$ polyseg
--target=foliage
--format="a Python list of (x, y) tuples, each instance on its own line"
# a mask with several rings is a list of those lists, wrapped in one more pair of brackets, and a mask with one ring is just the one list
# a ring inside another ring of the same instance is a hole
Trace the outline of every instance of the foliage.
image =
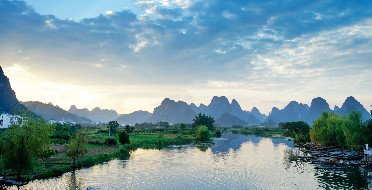
[(341, 116), (333, 113), (329, 113), (323, 112), (321, 117), (315, 121), (312, 128), (310, 132), (310, 138), (313, 143), (318, 143), (325, 146), (345, 146), (351, 148), (357, 148), (361, 146), (368, 141), (367, 130), (368, 132), (366, 125), (362, 121), (360, 113), (354, 112), (350, 113), (348, 117)]
[(119, 126), (120, 126), (117, 121), (111, 121), (108, 123), (109, 135), (110, 137), (111, 135), (112, 134), (116, 133)]
[(129, 139), (129, 135), (126, 131), (122, 131), (118, 133), (118, 139), (119, 143), (123, 145), (125, 144), (129, 144), (130, 140)]
[(77, 131), (81, 129), (81, 125), (77, 125), (65, 124), (56, 123), (52, 125), (54, 130), (53, 131), (51, 138), (55, 141), (52, 142), (56, 142), (58, 143), (62, 142), (63, 143), (69, 140), (73, 137), (74, 137), (77, 132)]
[(371, 119), (367, 121), (366, 120), (365, 125), (367, 129), (366, 128), (367, 132), (367, 134), (368, 142), (366, 142), (370, 145), (372, 145), (372, 119)]
[(32, 162), (39, 157), (43, 156), (50, 149), (49, 143), (50, 135), (52, 130), (50, 126), (46, 122), (39, 120), (30, 120), (25, 123), (21, 125), (13, 125), (2, 134), (3, 160), (5, 168), (7, 168), (17, 172), (17, 176), (20, 177), (23, 172), (27, 170), (32, 168)]
[(183, 123), (180, 124), (180, 128), (183, 132), (187, 127), (187, 125)]
[(196, 115), (193, 121), (193, 127), (197, 127), (202, 125), (207, 127), (207, 129), (212, 131), (213, 129), (214, 131), (214, 125), (215, 121), (214, 121), (213, 117), (207, 116), (204, 114), (199, 113), (197, 116)]
[(126, 125), (125, 128), (126, 133), (130, 134), (133, 133), (135, 128), (128, 125)]
[(117, 145), (117, 143), (116, 139), (112, 138), (109, 138), (105, 139), (105, 140), (104, 144), (108, 146), (113, 146)]
[(80, 156), (84, 155), (87, 151), (87, 149), (85, 145), (86, 143), (86, 138), (84, 133), (77, 133), (73, 139), (71, 139), (68, 145), (67, 156), (69, 156), (72, 160), (72, 166), (74, 167), (78, 166), (76, 164), (76, 162)]
[(284, 129), (284, 133), (283, 134), (284, 136), (293, 138), (296, 143), (302, 143), (309, 142), (310, 140), (310, 126), (306, 123), (302, 121), (299, 121), (295, 122), (290, 122), (280, 123), (279, 126)]
[(200, 126), (197, 126), (196, 131), (196, 140), (199, 141), (203, 142), (206, 141), (210, 140), (210, 133), (207, 126), (202, 125), (198, 125)]
[(222, 136), (222, 131), (218, 129), (215, 131), (215, 135), (218, 139), (219, 138)]

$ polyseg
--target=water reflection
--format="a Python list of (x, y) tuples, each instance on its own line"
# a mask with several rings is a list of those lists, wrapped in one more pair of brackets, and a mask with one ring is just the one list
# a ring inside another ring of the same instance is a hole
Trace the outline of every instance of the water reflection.
[(229, 150), (233, 150), (235, 151), (240, 149), (242, 144), (245, 143), (251, 143), (255, 146), (257, 146), (261, 141), (265, 139), (269, 139), (271, 141), (275, 148), (276, 148), (280, 145), (285, 145), (288, 147), (293, 147), (293, 142), (287, 140), (283, 138), (266, 138), (253, 135), (247, 135), (228, 133), (223, 133), (222, 137), (214, 140), (215, 145), (211, 147), (211, 149), (214, 154), (225, 153), (229, 152)]
[(360, 169), (342, 170), (321, 167), (307, 163), (297, 162), (284, 162), (284, 150), (293, 147), (293, 143), (284, 139), (276, 138), (275, 139), (226, 133), (221, 139), (216, 139), (213, 146), (202, 151), (194, 147), (180, 148), (173, 148), (161, 150), (135, 150), (128, 161), (114, 160), (104, 164), (66, 174), (58, 178), (34, 181), (23, 188), (36, 189), (152, 189), (250, 189), (368, 189), (368, 183)]
[(68, 186), (68, 189), (71, 190), (78, 190), (82, 189), (82, 186), (81, 179), (76, 176), (76, 172), (74, 171), (70, 173), (69, 172), (69, 177), (66, 178)]
[(340, 187), (346, 187), (349, 189), (368, 189), (368, 182), (361, 170), (360, 167), (348, 167), (340, 168), (336, 169), (328, 166), (318, 166), (315, 170), (315, 176), (319, 182), (321, 187), (325, 189), (340, 189)]

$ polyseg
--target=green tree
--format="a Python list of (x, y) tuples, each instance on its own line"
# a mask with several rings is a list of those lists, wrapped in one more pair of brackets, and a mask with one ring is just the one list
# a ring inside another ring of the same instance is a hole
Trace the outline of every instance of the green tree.
[(184, 131), (186, 129), (187, 125), (183, 123), (181, 123), (180, 126), (181, 131)]
[(210, 133), (207, 127), (208, 126), (200, 125), (196, 127), (196, 140), (203, 142), (206, 141), (210, 140)]
[(214, 130), (214, 125), (215, 121), (214, 121), (213, 117), (207, 116), (204, 114), (199, 113), (197, 116), (196, 115), (193, 121), (193, 127), (195, 128), (201, 125), (205, 126), (209, 129), (207, 130)]
[(367, 134), (367, 143), (370, 145), (372, 145), (372, 119), (369, 120), (365, 122), (365, 123)]
[(83, 155), (87, 152), (86, 143), (86, 138), (84, 133), (77, 133), (74, 138), (71, 139), (68, 145), (67, 154), (72, 160), (72, 166), (75, 167), (76, 167), (76, 162), (79, 158), (79, 157)]
[(367, 136), (367, 129), (363, 122), (362, 121), (362, 114), (359, 112), (353, 112), (349, 114), (347, 123), (346, 124), (346, 129), (345, 127), (344, 132), (346, 139), (346, 146), (350, 147), (355, 149), (362, 146), (368, 141)]
[(43, 156), (45, 152), (49, 151), (50, 147), (49, 145), (50, 137), (52, 129), (50, 125), (43, 121), (39, 120), (31, 120), (19, 125), (14, 125), (9, 128), (4, 132), (2, 136), (3, 156), (3, 160), (5, 168), (10, 169), (16, 172), (18, 178), (20, 178), (22, 173), (32, 168), (34, 160)]
[(218, 138), (220, 138), (222, 135), (222, 131), (219, 129), (218, 128), (215, 132), (215, 136)]
[(312, 128), (310, 132), (310, 138), (313, 143), (318, 143), (325, 146), (344, 146), (355, 149), (361, 147), (364, 143), (368, 142), (368, 134), (367, 136), (368, 129), (365, 124), (363, 124), (360, 113), (356, 112), (352, 112), (346, 117), (342, 116), (332, 113), (326, 113), (324, 112), (320, 118), (315, 121)]
[(125, 144), (129, 144), (130, 142), (129, 138), (129, 134), (125, 131), (122, 131), (118, 133), (118, 139), (119, 143), (123, 145)]
[(129, 134), (133, 133), (134, 129), (134, 127), (131, 127), (128, 125), (125, 126), (125, 131)]
[(109, 135), (110, 137), (111, 135), (112, 134), (116, 133), (119, 126), (120, 126), (117, 121), (111, 121), (108, 123)]
[(290, 122), (280, 123), (279, 126), (285, 130), (283, 135), (287, 137), (289, 137), (293, 138), (296, 143), (302, 143), (309, 142), (310, 140), (310, 126), (306, 123), (302, 121), (299, 121), (295, 122)]

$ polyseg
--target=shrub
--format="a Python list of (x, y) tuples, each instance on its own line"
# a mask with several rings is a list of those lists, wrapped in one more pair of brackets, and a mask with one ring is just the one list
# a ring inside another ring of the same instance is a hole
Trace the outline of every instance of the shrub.
[(129, 144), (130, 142), (129, 138), (129, 134), (125, 131), (122, 131), (118, 133), (118, 139), (119, 143), (124, 145), (125, 144)]
[(109, 146), (113, 146), (117, 145), (117, 141), (113, 138), (108, 138), (106, 139), (104, 144), (105, 144)]
[(201, 141), (201, 142), (210, 140), (210, 132), (209, 132), (207, 127), (203, 125), (199, 126), (196, 129), (196, 140)]

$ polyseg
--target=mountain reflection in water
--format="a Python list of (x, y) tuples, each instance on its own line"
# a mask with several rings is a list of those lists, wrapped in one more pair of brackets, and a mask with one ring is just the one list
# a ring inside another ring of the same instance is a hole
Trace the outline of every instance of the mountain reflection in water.
[(134, 151), (129, 160), (115, 160), (89, 168), (67, 173), (60, 177), (44, 180), (34, 180), (22, 189), (367, 189), (370, 183), (365, 175), (368, 171), (360, 167), (337, 169), (307, 163), (295, 162), (288, 162), (284, 160), (284, 150), (293, 147), (293, 143), (283, 138), (265, 138), (252, 135), (244, 135), (228, 133), (224, 133), (221, 139), (215, 139), (212, 147), (202, 151), (192, 146), (185, 148), (172, 148), (160, 150), (145, 150), (141, 149)]

